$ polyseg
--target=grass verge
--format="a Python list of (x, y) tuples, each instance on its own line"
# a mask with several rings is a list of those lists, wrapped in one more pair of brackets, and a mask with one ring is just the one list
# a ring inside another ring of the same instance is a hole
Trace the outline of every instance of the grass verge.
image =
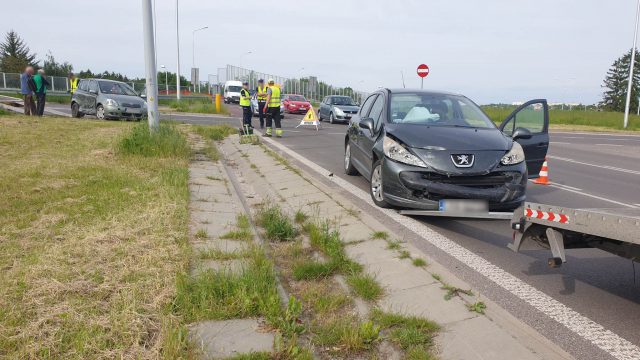
[[(147, 358), (168, 357), (183, 346), (184, 329), (166, 307), (173, 297), (177, 272), (186, 267), (188, 259), (187, 234), (188, 170), (189, 154), (172, 134), (160, 133), (162, 146), (149, 151), (137, 125), (121, 122), (76, 121), (60, 118), (37, 119), (7, 116), (0, 121), (0, 184), (0, 266), (0, 358)], [(133, 140), (123, 148), (122, 139)]]
[(159, 102), (160, 105), (168, 106), (177, 112), (199, 113), (216, 114), (227, 114), (229, 113), (224, 104), (221, 104), (220, 112), (217, 112), (215, 105), (210, 97), (204, 97), (200, 98), (186, 99), (182, 99), (179, 101), (175, 100), (161, 99)]

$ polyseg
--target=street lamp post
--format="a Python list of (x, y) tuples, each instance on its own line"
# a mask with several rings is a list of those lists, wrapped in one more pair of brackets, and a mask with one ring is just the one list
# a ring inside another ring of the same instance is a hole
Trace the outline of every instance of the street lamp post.
[(635, 61), (636, 46), (638, 29), (638, 25), (640, 17), (640, 0), (638, 0), (637, 4), (634, 37), (631, 58), (629, 75), (627, 93), (625, 110), (623, 127), (627, 129), (628, 123), (629, 112), (631, 97), (631, 93), (633, 82), (633, 76)]
[[(195, 33), (198, 31), (208, 29), (208, 26), (206, 26), (195, 30), (193, 30), (192, 35), (192, 65), (194, 69), (196, 68), (195, 61)], [(198, 78), (198, 93), (200, 90), (200, 82)], [(194, 92), (195, 90), (196, 84), (193, 84), (194, 88)]]
[(161, 65), (161, 68), (164, 70), (165, 74), (165, 92), (167, 96), (169, 94), (168, 79), (168, 73), (166, 69), (165, 65)]
[(180, 92), (180, 52), (179, 29), (179, 0), (176, 0), (176, 28), (177, 50), (177, 58), (176, 81), (177, 90), (176, 95), (176, 99), (179, 101), (181, 97)]
[(142, 0), (144, 47), (145, 68), (146, 78), (146, 88), (148, 112), (148, 124), (151, 131), (158, 129), (159, 125), (158, 103), (157, 74), (155, 58), (154, 29), (152, 10), (152, 4), (151, 0)]

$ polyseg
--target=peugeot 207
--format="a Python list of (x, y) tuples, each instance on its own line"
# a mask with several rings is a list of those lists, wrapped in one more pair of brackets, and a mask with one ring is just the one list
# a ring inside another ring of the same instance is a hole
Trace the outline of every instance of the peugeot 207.
[(528, 175), (538, 175), (549, 146), (548, 125), (548, 106), (546, 100), (532, 100), (516, 108), (498, 128), (476, 104), (464, 96), (450, 93), (402, 89), (398, 90), (380, 89), (367, 98), (358, 113), (351, 119), (344, 142), (344, 170), (349, 175), (361, 174), (370, 181), (370, 193), (373, 200), (379, 207), (394, 207), (430, 210), (442, 210), (462, 202), (479, 210), (511, 210), (522, 204), (525, 198)]

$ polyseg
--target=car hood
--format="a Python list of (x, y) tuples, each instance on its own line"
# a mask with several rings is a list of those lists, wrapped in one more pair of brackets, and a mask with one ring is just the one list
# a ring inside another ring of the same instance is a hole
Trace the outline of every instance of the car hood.
[(106, 100), (107, 99), (111, 99), (116, 101), (120, 105), (124, 103), (129, 104), (138, 104), (142, 105), (145, 101), (145, 100), (138, 96), (127, 95), (107, 94), (101, 94), (101, 97)]
[[(512, 146), (512, 140), (493, 127), (489, 129), (453, 127), (414, 125), (406, 124), (400, 125), (388, 124), (385, 128), (385, 132), (407, 146), (433, 170), (440, 173), (450, 175), (467, 175), (486, 174), (499, 165), (500, 160)], [(459, 154), (473, 155), (473, 164), (469, 167), (456, 167), (451, 157)]]
[(309, 102), (299, 101), (289, 101), (289, 104), (292, 104), (298, 106), (310, 106), (310, 104)]
[(354, 111), (358, 111), (359, 109), (359, 107), (358, 106), (344, 105), (334, 105), (332, 106), (340, 109), (340, 110), (353, 112)]

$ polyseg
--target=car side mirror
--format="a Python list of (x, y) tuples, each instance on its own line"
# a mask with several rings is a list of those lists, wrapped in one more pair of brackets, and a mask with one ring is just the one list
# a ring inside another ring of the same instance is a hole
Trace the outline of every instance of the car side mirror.
[(374, 131), (374, 123), (372, 118), (365, 118), (360, 120), (359, 125), (360, 128), (367, 129), (369, 130), (371, 135), (373, 135)]
[(532, 137), (532, 133), (528, 129), (519, 127), (513, 132), (512, 137), (513, 140), (524, 139), (529, 139)]

